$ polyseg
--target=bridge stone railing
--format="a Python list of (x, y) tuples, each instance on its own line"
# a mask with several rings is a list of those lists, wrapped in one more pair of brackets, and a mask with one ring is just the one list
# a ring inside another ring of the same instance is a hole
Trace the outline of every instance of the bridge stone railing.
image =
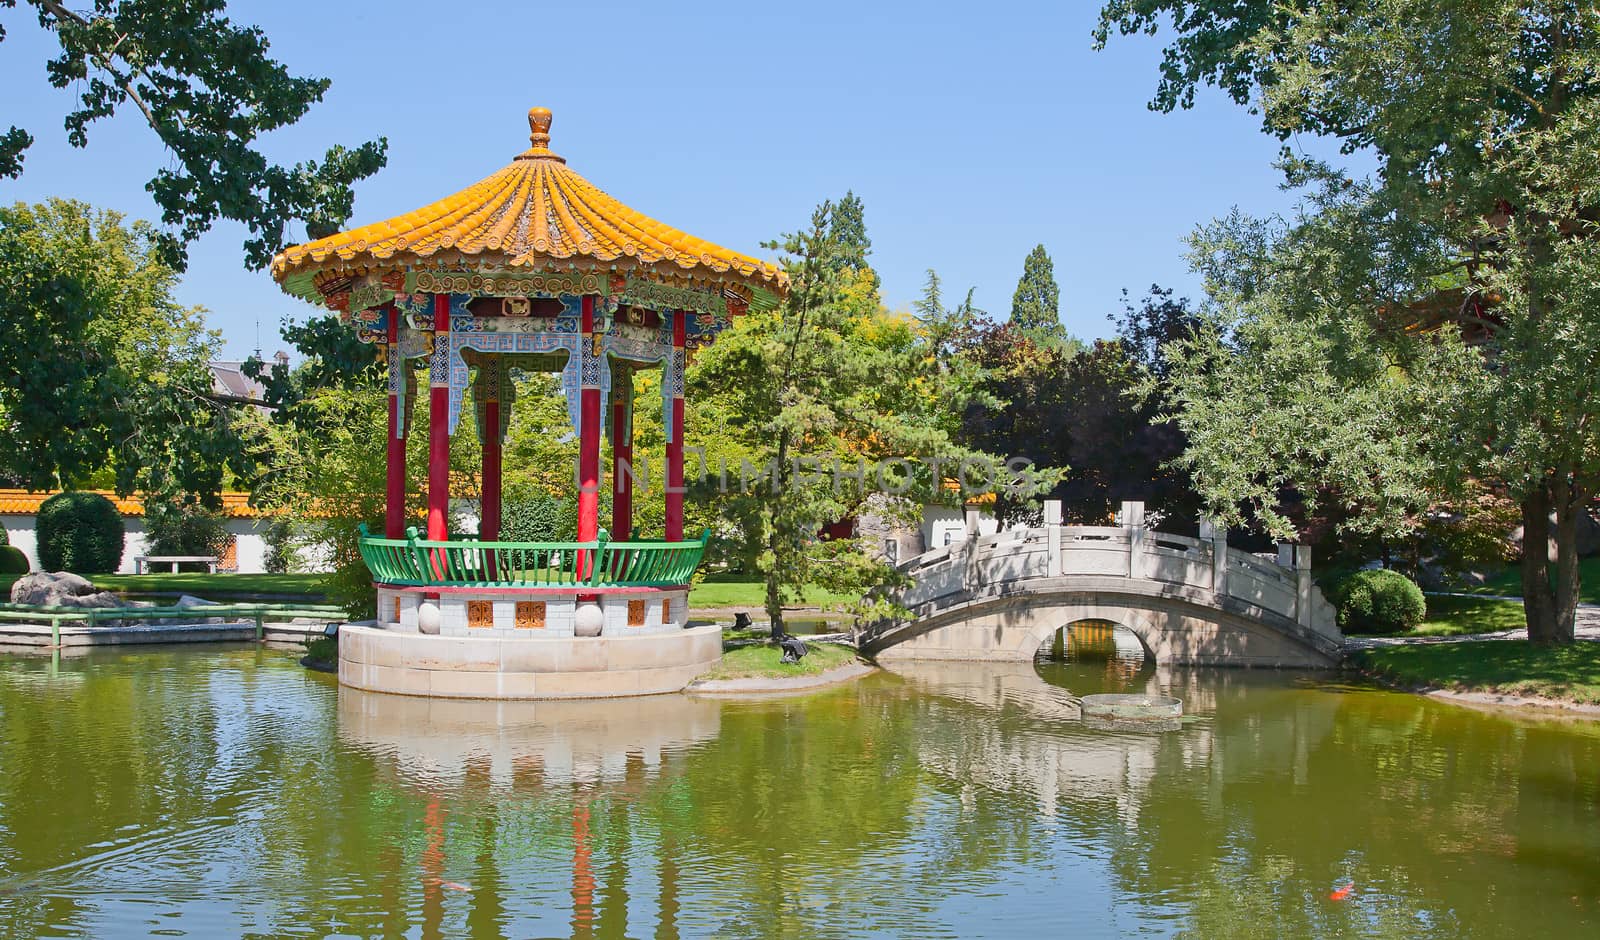
[(1114, 586), (1103, 579), (1127, 579), (1180, 589), (1182, 594), (1207, 598), (1210, 605), (1247, 615), (1262, 613), (1330, 641), (1339, 638), (1333, 609), (1311, 580), (1311, 550), (1308, 546), (1280, 545), (1277, 564), (1226, 545), (1226, 531), (1203, 523), (1200, 539), (1147, 529), (1141, 503), (1123, 503), (1121, 526), (1077, 526), (1060, 524), (1060, 503), (1052, 500), (1046, 504), (1046, 526), (977, 536), (970, 520), (968, 538), (907, 560), (899, 567), (912, 582), (896, 596), (903, 606), (923, 616), (976, 597), (1026, 591), (1026, 582), (1080, 576), (1093, 579), (1099, 590)]

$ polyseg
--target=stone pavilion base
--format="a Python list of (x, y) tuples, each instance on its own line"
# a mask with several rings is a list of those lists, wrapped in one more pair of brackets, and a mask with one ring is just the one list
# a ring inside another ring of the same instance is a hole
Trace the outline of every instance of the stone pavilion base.
[(338, 676), (342, 685), (370, 691), (450, 698), (509, 699), (554, 699), (599, 698), (676, 692), (720, 661), (722, 628), (715, 625), (640, 634), (587, 637), (562, 636), (430, 635), (399, 623), (376, 627), (347, 625), (340, 631)]

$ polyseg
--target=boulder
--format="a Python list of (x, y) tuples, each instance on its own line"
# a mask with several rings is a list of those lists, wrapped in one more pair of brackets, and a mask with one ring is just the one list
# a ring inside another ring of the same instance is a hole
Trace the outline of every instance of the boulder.
[[(211, 601), (185, 594), (172, 606), (185, 609), (214, 606), (216, 602)], [(209, 624), (222, 623), (224, 619), (219, 617), (211, 618), (186, 618), (180, 618), (187, 623), (205, 623)]]
[(120, 599), (110, 592), (99, 591), (91, 582), (81, 576), (68, 572), (38, 572), (22, 576), (11, 587), (11, 603), (45, 606), (96, 607), (122, 606)]

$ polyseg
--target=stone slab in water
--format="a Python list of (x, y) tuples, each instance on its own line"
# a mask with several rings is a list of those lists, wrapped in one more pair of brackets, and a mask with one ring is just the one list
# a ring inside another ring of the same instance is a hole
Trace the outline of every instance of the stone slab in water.
[(1110, 720), (1124, 722), (1150, 720), (1159, 721), (1179, 718), (1182, 714), (1182, 701), (1170, 696), (1139, 694), (1092, 694), (1081, 699), (1081, 712), (1084, 719)]

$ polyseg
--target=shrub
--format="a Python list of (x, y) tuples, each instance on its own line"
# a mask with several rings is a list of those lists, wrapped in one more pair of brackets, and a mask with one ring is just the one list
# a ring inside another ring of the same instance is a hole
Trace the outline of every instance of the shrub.
[(118, 568), (124, 548), (125, 527), (122, 517), (109, 499), (97, 493), (70, 491), (51, 496), (42, 503), (37, 515), (38, 554), (41, 566), (46, 571), (69, 571), (80, 574), (112, 573)]
[(225, 517), (220, 513), (206, 509), (193, 500), (174, 502), (152, 500), (146, 503), (145, 526), (150, 552), (159, 555), (214, 555), (220, 557), (225, 553), (228, 539)]
[(296, 570), (301, 563), (296, 545), (293, 526), (286, 520), (280, 518), (272, 520), (266, 527), (262, 537), (266, 547), (264, 566), (267, 573), (282, 574)]
[(9, 546), (9, 538), (3, 526), (0, 526), (0, 546)]
[(1392, 570), (1377, 569), (1357, 571), (1341, 580), (1335, 589), (1333, 599), (1340, 629), (1348, 633), (1393, 633), (1411, 630), (1423, 620), (1426, 614), (1426, 603), (1423, 593), (1416, 583), (1404, 575)]
[(576, 505), (572, 502), (549, 494), (537, 494), (532, 496), (508, 500), (502, 508), (502, 517), (499, 540), (514, 542), (545, 542), (570, 540), (575, 537), (576, 523)]
[(30, 570), (30, 565), (26, 555), (19, 549), (7, 544), (0, 546), (0, 574), (27, 574)]

